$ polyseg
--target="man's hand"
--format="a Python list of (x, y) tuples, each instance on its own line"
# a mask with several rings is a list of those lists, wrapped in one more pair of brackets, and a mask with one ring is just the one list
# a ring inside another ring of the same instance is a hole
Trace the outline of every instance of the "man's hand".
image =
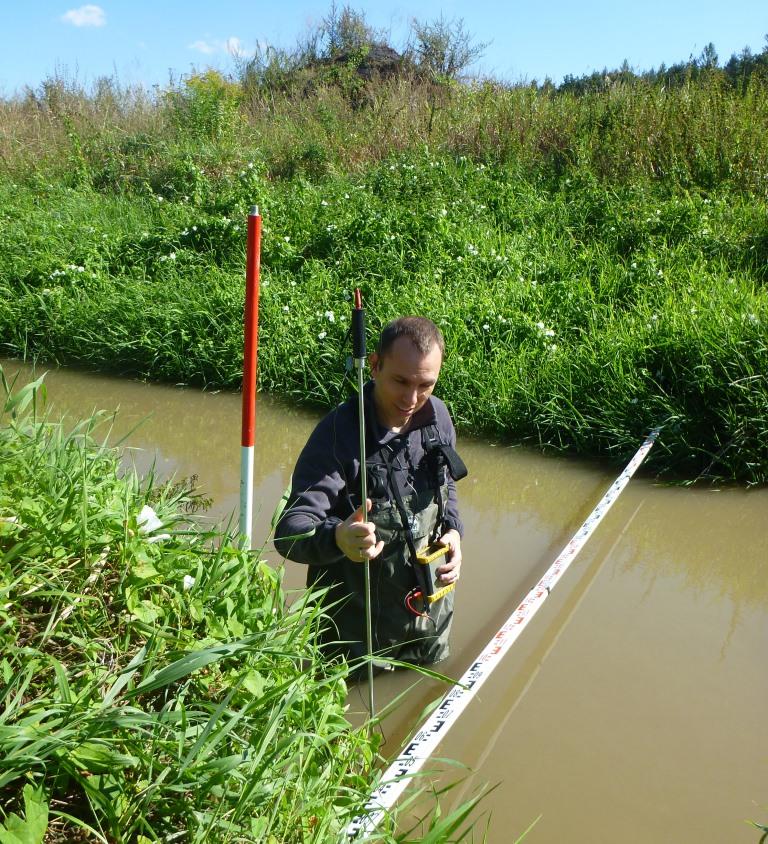
[[(335, 533), (336, 544), (343, 554), (351, 560), (357, 562), (373, 559), (380, 554), (384, 546), (384, 542), (376, 540), (374, 523), (364, 521), (362, 505), (352, 515), (336, 526)], [(371, 499), (366, 499), (366, 513), (371, 509), (372, 503)]]
[(454, 583), (459, 579), (462, 560), (461, 543), (461, 537), (457, 530), (451, 528), (438, 539), (439, 543), (449, 546), (449, 550), (445, 562), (435, 570), (441, 583), (447, 584)]

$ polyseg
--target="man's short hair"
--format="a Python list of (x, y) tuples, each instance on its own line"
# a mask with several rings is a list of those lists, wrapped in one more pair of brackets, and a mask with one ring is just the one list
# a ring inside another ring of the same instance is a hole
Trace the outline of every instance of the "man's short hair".
[(432, 321), (424, 317), (406, 316), (391, 321), (382, 330), (376, 350), (379, 358), (383, 358), (398, 338), (403, 337), (408, 338), (421, 355), (427, 355), (436, 344), (442, 356), (444, 356), (445, 342), (441, 331)]

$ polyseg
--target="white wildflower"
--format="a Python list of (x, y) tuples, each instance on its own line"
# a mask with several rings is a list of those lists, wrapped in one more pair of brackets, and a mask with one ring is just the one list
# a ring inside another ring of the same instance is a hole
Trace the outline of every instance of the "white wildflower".
[(193, 576), (186, 574), (183, 579), (183, 591), (189, 591), (195, 584), (195, 579)]
[(332, 323), (335, 322), (335, 315), (333, 311), (331, 310), (327, 310), (329, 311), (325, 311), (325, 316), (328, 320), (328, 321)]
[(137, 517), (137, 524), (139, 528), (139, 532), (145, 534), (162, 527), (162, 522), (152, 507), (148, 505), (144, 505)]
[(145, 536), (148, 543), (154, 543), (171, 538), (168, 533), (157, 534), (150, 536), (147, 535), (163, 526), (161, 521), (152, 507), (148, 505), (144, 505), (137, 517), (137, 524), (139, 528), (139, 533)]
[(327, 332), (324, 330), (318, 334), (318, 339), (323, 340), (327, 336)]
[(290, 309), (288, 305), (284, 305), (282, 308), (283, 312), (289, 313)]

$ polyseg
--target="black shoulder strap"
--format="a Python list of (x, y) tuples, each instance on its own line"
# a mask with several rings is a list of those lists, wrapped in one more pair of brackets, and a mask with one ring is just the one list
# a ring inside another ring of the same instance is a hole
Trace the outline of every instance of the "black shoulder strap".
[(459, 481), (468, 475), (468, 471), (466, 466), (463, 461), (454, 448), (442, 441), (437, 427), (434, 423), (422, 428), (422, 445), (425, 452), (429, 457), (431, 451), (438, 450), (442, 456), (450, 474), (454, 481)]

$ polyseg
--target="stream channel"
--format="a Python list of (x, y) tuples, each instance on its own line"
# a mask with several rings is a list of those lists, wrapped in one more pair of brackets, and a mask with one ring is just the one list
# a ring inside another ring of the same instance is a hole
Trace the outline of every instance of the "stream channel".
[[(428, 774), (435, 786), (459, 783), (445, 798), (446, 807), (477, 792), (485, 784), (496, 787), (481, 802), (480, 832), (490, 814), (487, 839), (492, 844), (512, 842), (540, 815), (525, 843), (584, 842), (759, 842), (760, 834), (748, 821), (768, 822), (768, 489), (686, 488), (658, 485), (640, 470), (525, 631), (440, 745), (437, 756), (461, 763), (434, 762)], [(460, 437), (458, 448), (471, 473), (458, 487), (466, 531), (462, 577), (457, 593), (451, 657), (438, 668), (449, 677), (459, 678), (581, 525), (621, 469), (592, 462), (543, 456), (518, 448)], [(111, 439), (128, 434), (126, 459), (145, 472), (154, 460), (161, 476), (198, 476), (202, 493), (214, 499), (206, 518), (236, 517), (239, 499), (240, 395), (131, 381), (62, 369), (45, 376), (53, 413), (80, 419), (96, 409), (119, 410)], [(268, 541), (270, 516), (288, 481), (295, 459), (319, 416), (261, 394), (257, 411), (254, 542), (274, 566), (284, 565)], [(421, 721), (424, 709), (448, 690), (437, 681), (399, 672), (376, 679), (376, 705), (380, 708), (404, 690), (410, 691), (383, 724), (385, 756), (396, 757), (405, 738)], [(360, 724), (367, 702), (365, 686), (350, 688), (349, 718)], [(285, 563), (285, 587), (298, 590), (304, 582), (302, 566)], [(5, 374), (31, 378), (31, 368), (4, 360)]]

